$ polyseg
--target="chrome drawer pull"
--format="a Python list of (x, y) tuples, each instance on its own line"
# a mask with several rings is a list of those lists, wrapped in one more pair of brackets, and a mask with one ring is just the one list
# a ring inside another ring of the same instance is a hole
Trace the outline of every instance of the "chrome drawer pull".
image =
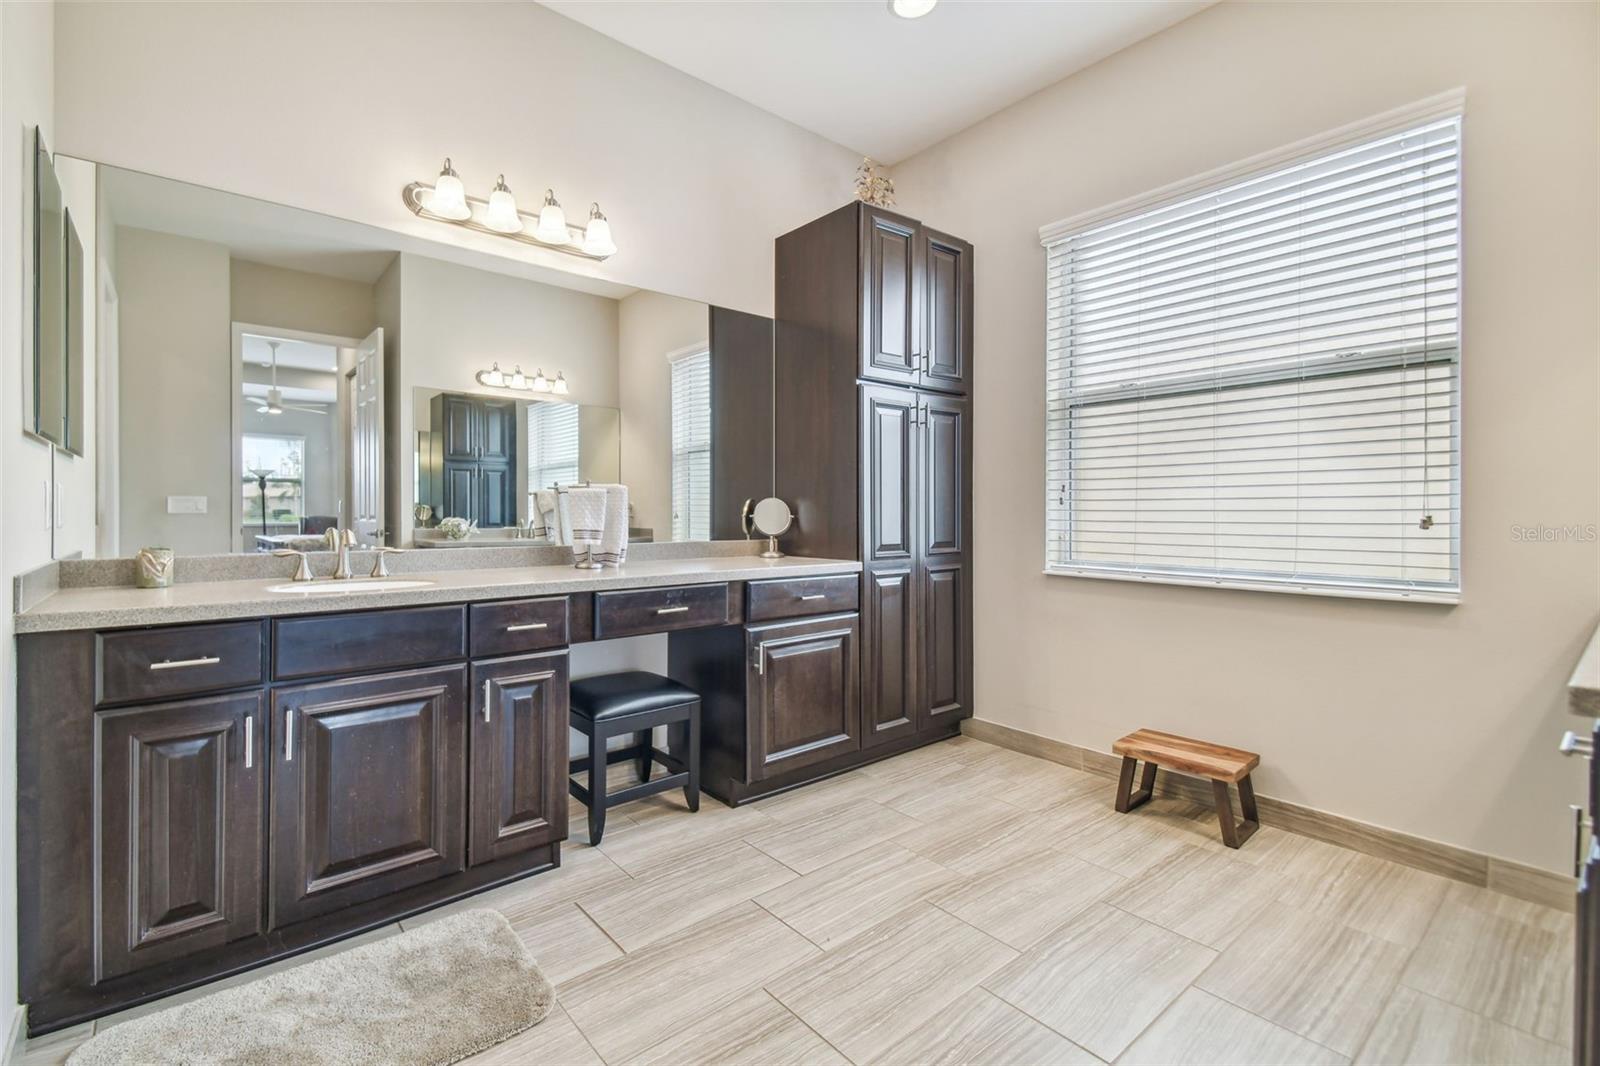
[(253, 767), (253, 715), (247, 715), (244, 719), (244, 766), (247, 770)]
[(1581, 736), (1570, 730), (1565, 732), (1560, 742), (1558, 750), (1564, 755), (1580, 754), (1587, 758), (1592, 756), (1594, 751), (1594, 742), (1592, 738)]
[(286, 762), (293, 760), (293, 733), (294, 711), (290, 709), (285, 711), (285, 728), (284, 757)]
[(676, 606), (674, 607), (665, 607), (656, 609), (656, 614), (661, 615), (688, 612), (689, 606)]
[(215, 665), (220, 663), (220, 658), (215, 656), (204, 656), (185, 660), (167, 660), (159, 662), (152, 662), (148, 668), (153, 671)]
[(491, 720), (491, 687), (492, 679), (485, 679), (483, 688), (484, 692), (483, 719), (488, 724)]
[(507, 625), (504, 630), (509, 633), (514, 632), (520, 632), (534, 630), (542, 630), (548, 628), (548, 623), (538, 622), (527, 623)]
[(812, 601), (826, 599), (826, 594), (817, 593), (819, 594), (814, 594), (802, 595), (797, 598), (802, 601)]

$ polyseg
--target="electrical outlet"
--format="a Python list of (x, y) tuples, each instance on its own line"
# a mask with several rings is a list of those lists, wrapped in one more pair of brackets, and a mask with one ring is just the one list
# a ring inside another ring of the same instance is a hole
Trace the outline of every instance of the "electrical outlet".
[(174, 515), (186, 514), (195, 515), (202, 515), (208, 512), (208, 497), (203, 496), (167, 496), (167, 513)]

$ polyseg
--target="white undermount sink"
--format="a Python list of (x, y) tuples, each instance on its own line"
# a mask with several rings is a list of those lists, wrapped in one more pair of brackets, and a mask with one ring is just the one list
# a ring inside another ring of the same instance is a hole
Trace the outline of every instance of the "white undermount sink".
[(405, 590), (433, 586), (434, 581), (387, 578), (367, 578), (363, 579), (319, 579), (313, 582), (295, 582), (271, 586), (266, 590), (273, 593), (309, 595), (335, 595)]

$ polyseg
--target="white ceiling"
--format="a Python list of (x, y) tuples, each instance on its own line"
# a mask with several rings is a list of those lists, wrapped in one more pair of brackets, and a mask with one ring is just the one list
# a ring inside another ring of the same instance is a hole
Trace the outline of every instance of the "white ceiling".
[(280, 369), (299, 369), (332, 372), (338, 369), (338, 350), (330, 345), (244, 333), (241, 338), (242, 358), (244, 362), (268, 368), (273, 360), (269, 341), (278, 340), (277, 364)]
[(886, 0), (777, 0), (762, 2), (545, 0), (546, 7), (815, 133), (886, 164), (896, 163), (1005, 107), (1210, 5), (1210, 0), (944, 0), (927, 15), (911, 21), (892, 15)]

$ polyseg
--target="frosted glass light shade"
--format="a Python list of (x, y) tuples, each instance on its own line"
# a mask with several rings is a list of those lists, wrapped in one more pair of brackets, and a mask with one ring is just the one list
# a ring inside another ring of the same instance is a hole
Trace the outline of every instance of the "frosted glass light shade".
[(552, 190), (547, 190), (547, 194), (539, 215), (535, 236), (538, 240), (552, 244), (565, 244), (570, 242), (570, 234), (567, 228), (564, 212), (554, 197)]
[(591, 208), (591, 214), (585, 228), (582, 250), (587, 254), (597, 256), (609, 256), (615, 253), (617, 249), (612, 237), (608, 220), (599, 210), (597, 204)]
[(523, 220), (518, 212), (513, 194), (505, 184), (503, 174), (490, 195), (483, 223), (492, 229), (502, 233), (519, 233), (523, 226)]
[(569, 395), (569, 387), (564, 377), (564, 373), (559, 371), (553, 383), (552, 388), (552, 392), (556, 395)]
[(427, 210), (440, 217), (456, 221), (464, 220), (470, 217), (471, 209), (467, 202), (463, 183), (452, 167), (449, 159), (447, 159), (426, 205)]
[(505, 387), (507, 378), (495, 362), (491, 369), (486, 371), (479, 371), (476, 376), (478, 381), (482, 384), (493, 387)]
[(891, 0), (890, 6), (893, 13), (901, 18), (912, 19), (921, 17), (931, 12), (938, 0)]
[(542, 369), (538, 369), (532, 380), (531, 387), (533, 391), (537, 392), (546, 393), (552, 391), (552, 382), (543, 375)]
[(525, 390), (529, 389), (529, 384), (528, 380), (518, 365), (508, 379), (507, 387), (516, 390)]

